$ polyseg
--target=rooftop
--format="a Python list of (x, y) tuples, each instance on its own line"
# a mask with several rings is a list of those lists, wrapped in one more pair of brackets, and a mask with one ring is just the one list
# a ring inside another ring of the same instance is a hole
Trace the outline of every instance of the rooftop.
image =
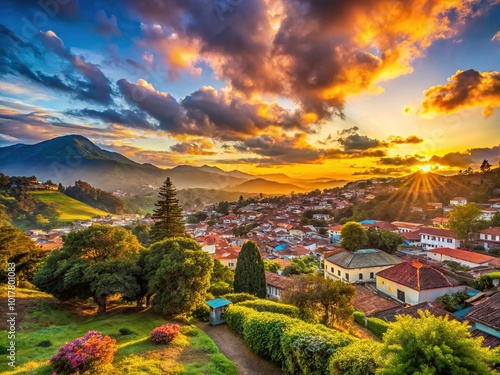
[(456, 238), (455, 233), (452, 231), (448, 229), (437, 228), (433, 227), (424, 227), (420, 228), (420, 234), (430, 235), (435, 236), (449, 238)]
[(275, 287), (282, 290), (286, 290), (287, 289), (292, 285), (293, 281), (290, 277), (279, 275), (275, 273), (269, 271), (265, 271), (266, 283), (267, 284)]
[(350, 269), (377, 267), (392, 265), (400, 263), (402, 260), (395, 256), (376, 249), (362, 249), (354, 252), (344, 251), (327, 257), (326, 260), (341, 267)]
[(210, 300), (206, 302), (206, 304), (215, 309), (216, 308), (222, 307), (231, 304), (231, 302), (225, 299), (221, 298), (215, 298), (217, 299)]
[(485, 234), (496, 235), (500, 235), (500, 227), (493, 227), (485, 229), (479, 231), (479, 233)]
[(473, 252), (465, 250), (446, 248), (437, 248), (439, 249), (428, 250), (427, 253), (433, 253), (445, 255), (456, 258), (462, 260), (478, 264), (486, 263), (494, 259), (493, 257)]
[(476, 322), (482, 324), (500, 332), (500, 292), (495, 294), (483, 302), (474, 306), (466, 317), (470, 322)]

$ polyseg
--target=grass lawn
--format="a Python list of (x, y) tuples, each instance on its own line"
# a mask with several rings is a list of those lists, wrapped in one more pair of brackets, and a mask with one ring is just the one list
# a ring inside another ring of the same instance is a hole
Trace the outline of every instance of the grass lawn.
[[(168, 345), (155, 345), (150, 340), (150, 333), (152, 329), (169, 321), (148, 309), (140, 309), (130, 306), (111, 307), (110, 312), (104, 316), (94, 316), (80, 306), (60, 303), (46, 294), (26, 289), (16, 288), (16, 307), (21, 321), (16, 332), (16, 368), (12, 371), (7, 365), (6, 354), (0, 355), (0, 374), (21, 374), (50, 375), (52, 370), (48, 363), (49, 358), (56, 353), (58, 347), (83, 335), (90, 330), (96, 330), (117, 340), (118, 351), (113, 362), (113, 368), (109, 374), (132, 374), (136, 375), (159, 374), (173, 374), (186, 375), (203, 374), (226, 375), (237, 374), (237, 368), (218, 349), (213, 342), (204, 332), (192, 325), (182, 324), (181, 334)], [(2, 330), (0, 345), (5, 346), (8, 331)], [(119, 331), (122, 327), (134, 332), (128, 335), (121, 335)], [(46, 347), (36, 346), (43, 341), (50, 341), (52, 346)], [(6, 289), (2, 287), (2, 299), (6, 298)], [(5, 306), (2, 307), (2, 316), (6, 316)], [(5, 322), (1, 326), (5, 330)]]
[(110, 214), (108, 213), (94, 208), (88, 205), (63, 194), (57, 191), (30, 191), (29, 194), (41, 201), (47, 203), (54, 203), (58, 205), (60, 212), (61, 210), (60, 220), (65, 221), (82, 220), (89, 219), (95, 216), (105, 216)]

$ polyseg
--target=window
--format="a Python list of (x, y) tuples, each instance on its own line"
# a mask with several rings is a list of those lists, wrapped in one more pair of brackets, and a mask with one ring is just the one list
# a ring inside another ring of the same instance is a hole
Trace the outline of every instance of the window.
[(374, 279), (374, 272), (370, 272), (370, 279)]
[(397, 292), (397, 299), (403, 302), (405, 302), (405, 292), (398, 289)]
[(229, 268), (234, 267), (234, 263), (228, 263), (228, 266)]
[(348, 282), (349, 280), (349, 275), (347, 272), (345, 275), (345, 278)]
[(341, 270), (338, 270), (338, 276), (341, 276)]
[(358, 278), (359, 280), (363, 280), (363, 274), (361, 273), (359, 273), (359, 277)]
[(449, 243), (452, 243), (452, 239), (447, 239), (448, 244)]
[(433, 236), (431, 239), (434, 241), (436, 240), (436, 237)]
[(334, 273), (334, 267), (331, 267), (331, 273)]

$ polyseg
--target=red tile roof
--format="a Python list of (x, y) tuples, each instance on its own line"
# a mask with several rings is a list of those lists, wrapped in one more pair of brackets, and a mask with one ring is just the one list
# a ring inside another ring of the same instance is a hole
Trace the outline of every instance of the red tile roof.
[(466, 261), (478, 264), (486, 263), (494, 259), (493, 257), (473, 252), (465, 250), (458, 249), (444, 248), (439, 248), (426, 251), (429, 253), (433, 253), (445, 255)]
[(381, 277), (399, 284), (406, 286), (415, 290), (423, 290), (450, 287), (455, 285), (443, 273), (432, 267), (423, 264), (417, 261), (411, 263), (406, 261), (377, 273), (377, 277)]
[(418, 230), (420, 230), (420, 234), (423, 234), (435, 236), (449, 238), (456, 238), (454, 232), (448, 229), (437, 228), (433, 227), (423, 227)]
[(500, 235), (500, 227), (493, 227), (485, 229), (479, 231), (479, 233), (484, 234), (496, 235)]
[(265, 271), (266, 283), (267, 284), (275, 287), (282, 290), (286, 290), (290, 288), (293, 284), (293, 280), (290, 278), (286, 276), (279, 275), (275, 273), (267, 271)]
[(466, 320), (467, 319), (472, 322), (476, 322), (487, 326), (497, 331), (500, 331), (500, 293), (497, 293), (483, 302), (474, 306), (466, 316)]

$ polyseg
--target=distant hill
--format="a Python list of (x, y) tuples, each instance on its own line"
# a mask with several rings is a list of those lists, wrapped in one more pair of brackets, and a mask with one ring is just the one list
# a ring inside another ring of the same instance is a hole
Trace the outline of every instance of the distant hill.
[(64, 221), (83, 220), (89, 219), (96, 216), (106, 216), (110, 213), (96, 209), (57, 191), (31, 191), (28, 193), (36, 199), (46, 203), (55, 203), (61, 212), (59, 219)]
[[(177, 189), (198, 188), (236, 191), (234, 187), (244, 183), (245, 190), (238, 191), (251, 193), (278, 194), (328, 188), (342, 185), (344, 181), (332, 180), (328, 178), (310, 179), (294, 179), (284, 174), (254, 175), (235, 170), (227, 172), (217, 167), (205, 165), (199, 167), (187, 165), (182, 165), (169, 169), (162, 169), (148, 163), (140, 164), (118, 153), (107, 151), (99, 147), (83, 136), (77, 135), (67, 135), (31, 145), (21, 144), (0, 148), (0, 172), (10, 176), (28, 176), (35, 175), (41, 181), (51, 180), (57, 183), (61, 182), (65, 186), (73, 185), (77, 180), (85, 181), (97, 188), (111, 192), (118, 190), (136, 194), (141, 192), (141, 186), (160, 186), (166, 178), (170, 177)], [(252, 181), (258, 179), (258, 183)]]

